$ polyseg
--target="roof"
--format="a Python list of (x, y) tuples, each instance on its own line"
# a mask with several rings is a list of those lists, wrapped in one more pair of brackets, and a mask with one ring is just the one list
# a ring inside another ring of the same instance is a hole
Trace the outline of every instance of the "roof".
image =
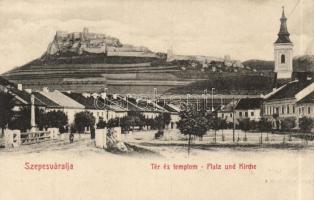
[(314, 91), (310, 93), (310, 94), (306, 96), (302, 99), (297, 102), (298, 104), (307, 103), (314, 103)]
[(283, 7), (282, 16), (280, 20), (281, 22), (280, 30), (278, 34), (278, 39), (274, 42), (277, 43), (292, 43), (289, 37), (290, 35), (288, 31), (286, 23), (287, 19), (285, 16), (284, 9)]
[(95, 103), (95, 98), (91, 96), (87, 97), (84, 97), (82, 94), (78, 93), (71, 93), (63, 92), (63, 94), (71, 98), (84, 106), (85, 106), (86, 109), (97, 109)]
[(147, 99), (137, 99), (130, 97), (128, 99), (129, 103), (130, 105), (130, 103), (138, 109), (143, 112), (165, 112), (166, 110), (151, 100)]
[(233, 106), (235, 109), (238, 103), (238, 100), (233, 100), (226, 105), (221, 107), (222, 108), (218, 111), (221, 112), (232, 112), (233, 110)]
[(34, 93), (35, 98), (43, 103), (48, 107), (53, 108), (60, 108), (61, 106), (55, 102), (43, 95), (38, 92), (34, 92), (33, 95)]
[(268, 96), (267, 101), (271, 100), (275, 100), (286, 99), (295, 98), (295, 95), (301, 91), (306, 87), (312, 83), (312, 81), (304, 81), (300, 82), (298, 81), (294, 81), (287, 84), (279, 90), (269, 97)]
[[(23, 90), (20, 90), (14, 87), (9, 87), (11, 88), (7, 88), (9, 89), (9, 93), (15, 97), (18, 101), (19, 102), (22, 104), (26, 105), (30, 105), (31, 103), (31, 94)], [(36, 98), (35, 99), (34, 104), (37, 106), (45, 106), (47, 105), (43, 102)]]
[(245, 99), (240, 99), (235, 109), (238, 110), (242, 110), (257, 109), (261, 108), (261, 107), (263, 100), (262, 98), (243, 98)]
[(67, 108), (71, 108), (84, 109), (85, 107), (81, 104), (71, 98), (56, 90), (52, 92), (38, 92), (42, 95), (56, 103), (62, 107)]
[(174, 105), (170, 103), (157, 102), (159, 103), (157, 104), (167, 111), (172, 113), (176, 113), (180, 112), (180, 108), (175, 106), (176, 105)]
[(0, 76), (0, 85), (7, 86), (11, 86), (15, 87), (17, 86), (13, 83), (9, 81), (5, 78), (2, 76)]

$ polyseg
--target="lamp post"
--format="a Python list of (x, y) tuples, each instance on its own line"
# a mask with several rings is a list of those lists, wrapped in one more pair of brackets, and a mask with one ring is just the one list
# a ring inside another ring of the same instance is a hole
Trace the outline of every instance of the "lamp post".
[(214, 111), (213, 100), (213, 95), (215, 88), (212, 88), (211, 90), (212, 94), (211, 92), (212, 102), (212, 113)]

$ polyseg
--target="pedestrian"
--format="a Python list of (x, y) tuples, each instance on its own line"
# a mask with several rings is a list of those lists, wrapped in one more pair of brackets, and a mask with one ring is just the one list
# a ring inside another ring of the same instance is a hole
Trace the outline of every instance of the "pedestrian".
[(70, 133), (69, 137), (70, 143), (73, 143), (74, 138), (74, 134), (72, 133)]

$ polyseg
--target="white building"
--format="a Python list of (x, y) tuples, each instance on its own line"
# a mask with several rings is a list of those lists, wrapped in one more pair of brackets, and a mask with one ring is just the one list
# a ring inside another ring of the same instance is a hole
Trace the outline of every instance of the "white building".
[(274, 55), (275, 67), (275, 71), (277, 74), (277, 79), (291, 79), (292, 75), (293, 67), (292, 68), (293, 62), (293, 44), (290, 39), (289, 37), (290, 35), (288, 31), (286, 22), (287, 20), (283, 8), (281, 20), (280, 18), (281, 24), (280, 29), (278, 35), (278, 39), (275, 41), (274, 46)]

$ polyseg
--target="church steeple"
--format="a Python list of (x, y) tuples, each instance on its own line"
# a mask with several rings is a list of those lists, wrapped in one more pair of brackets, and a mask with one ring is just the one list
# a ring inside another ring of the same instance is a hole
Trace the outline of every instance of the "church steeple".
[(290, 35), (290, 33), (288, 31), (286, 22), (287, 20), (286, 15), (285, 17), (284, 7), (282, 7), (283, 11), (282, 9), (282, 17), (280, 18), (281, 24), (280, 29), (278, 34), (278, 38), (275, 43), (292, 43), (289, 37)]

